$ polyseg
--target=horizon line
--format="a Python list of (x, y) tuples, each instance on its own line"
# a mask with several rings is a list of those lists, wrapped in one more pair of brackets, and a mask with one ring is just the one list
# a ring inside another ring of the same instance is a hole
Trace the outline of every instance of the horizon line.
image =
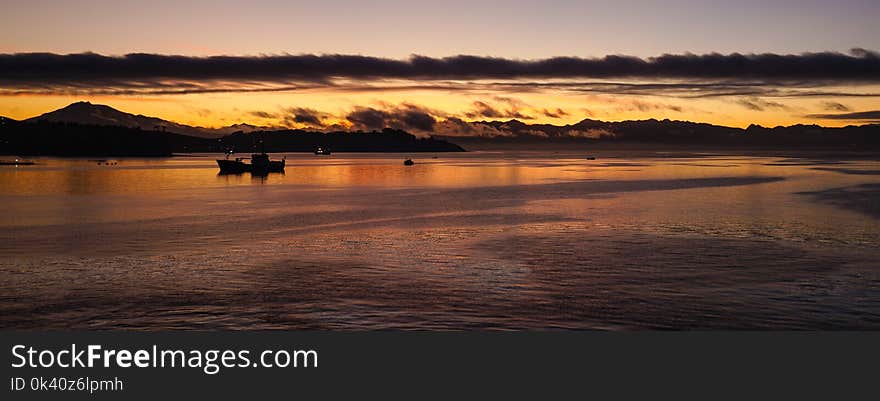
[[(606, 123), (643, 122), (651, 121), (688, 123), (743, 130), (753, 127), (769, 129), (780, 128), (788, 128), (800, 126), (814, 126), (826, 129), (832, 129), (880, 125), (880, 111), (864, 111), (849, 114), (865, 114), (869, 113), (873, 116), (858, 124), (849, 124), (841, 126), (827, 126), (814, 123), (810, 124), (800, 123), (784, 125), (767, 126), (755, 123), (751, 123), (744, 127), (711, 123), (707, 122), (684, 119), (676, 119), (651, 117), (642, 119), (596, 119), (588, 117), (583, 118), (574, 123), (564, 124), (542, 123), (531, 123), (515, 118), (485, 120), (466, 120), (455, 117), (449, 117), (444, 119), (458, 120), (470, 124), (512, 123), (516, 122), (530, 126), (551, 126), (561, 128), (575, 125), (585, 121), (590, 121)], [(17, 122), (53, 121), (51, 120), (40, 120), (39, 117), (57, 111), (62, 110), (77, 104), (87, 104), (93, 106), (101, 106), (108, 107), (116, 111), (137, 117), (154, 118), (167, 122), (195, 129), (216, 130), (242, 125), (246, 125), (257, 128), (267, 128), (254, 131), (269, 131), (298, 130), (312, 132), (356, 132), (365, 130), (352, 128), (346, 129), (334, 129), (330, 130), (311, 127), (272, 126), (259, 125), (244, 121), (222, 126), (200, 126), (187, 124), (155, 116), (125, 112), (107, 104), (96, 103), (86, 100), (81, 100), (70, 103), (66, 106), (23, 119), (16, 119), (0, 115), (0, 117)], [(382, 127), (375, 130), (390, 129), (396, 129), (408, 132), (417, 131), (404, 128)], [(70, 121), (57, 121), (61, 122), (76, 122)], [(111, 124), (97, 124), (112, 126)], [(877, 120), (871, 120), (870, 118), (877, 118)], [(327, 128), (336, 128), (336, 126)]]

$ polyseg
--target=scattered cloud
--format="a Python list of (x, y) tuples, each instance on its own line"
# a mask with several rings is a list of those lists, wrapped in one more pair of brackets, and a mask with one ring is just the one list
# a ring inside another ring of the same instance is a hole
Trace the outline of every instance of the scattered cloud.
[(822, 103), (822, 106), (825, 110), (830, 111), (847, 112), (852, 110), (849, 107), (843, 104), (837, 102), (831, 101), (826, 101)]
[[(635, 99), (631, 97), (625, 97), (588, 95), (587, 99), (594, 103), (603, 103), (612, 105), (616, 105), (615, 112), (626, 112), (637, 111), (641, 112), (660, 111), (666, 110), (676, 112), (683, 112), (684, 108), (678, 105), (652, 101), (648, 100)], [(589, 109), (583, 109), (589, 117), (593, 115)]]
[(808, 118), (818, 119), (841, 120), (875, 121), (880, 121), (880, 110), (874, 110), (868, 111), (842, 113), (824, 114), (811, 114), (805, 116)]
[(264, 111), (249, 111), (248, 114), (255, 117), (266, 119), (274, 119), (279, 118), (277, 114)]
[(501, 130), (491, 125), (480, 122), (468, 122), (456, 117), (450, 117), (435, 124), (434, 133), (441, 136), (449, 136), (453, 137), (458, 136), (500, 137), (512, 136), (511, 132)]
[(746, 98), (744, 99), (738, 99), (736, 103), (745, 108), (755, 111), (764, 111), (769, 109), (784, 110), (791, 110), (791, 108), (784, 104), (777, 102), (773, 101), (769, 101), (758, 98)]
[(195, 114), (200, 117), (207, 117), (212, 115), (215, 113), (211, 110), (206, 108), (194, 108), (193, 110), (194, 114)]
[(630, 107), (625, 110), (637, 110), (641, 112), (648, 112), (654, 110), (668, 110), (676, 112), (682, 112), (682, 107), (674, 105), (659, 103), (648, 102), (640, 100), (629, 100)]
[(564, 117), (569, 116), (569, 113), (560, 108), (556, 108), (555, 110), (549, 110), (545, 108), (546, 109), (542, 109), (541, 114), (542, 114), (547, 117), (552, 118), (560, 118)]
[[(299, 127), (323, 131), (358, 130), (370, 131), (391, 128), (400, 129), (419, 134), (436, 134), (454, 136), (501, 136), (509, 134), (503, 125), (497, 127), (488, 123), (466, 121), (461, 118), (499, 120), (510, 119), (533, 119), (533, 117), (512, 109), (497, 109), (485, 102), (479, 101), (474, 102), (475, 111), (467, 112), (462, 115), (455, 115), (416, 104), (407, 102), (396, 104), (378, 101), (371, 106), (358, 106), (340, 114), (335, 114), (310, 108), (298, 107), (283, 108), (276, 112), (257, 110), (246, 113), (262, 119), (275, 120), (276, 126)], [(570, 114), (558, 107), (554, 110), (544, 109), (542, 114), (560, 117)], [(526, 105), (517, 99), (496, 99), (509, 104)]]
[(350, 123), (354, 129), (371, 130), (375, 130), (385, 128), (394, 128), (419, 132), (432, 132), (437, 121), (430, 110), (413, 104), (404, 103), (398, 106), (393, 106), (380, 109), (369, 107), (357, 107), (344, 117)]
[(512, 97), (506, 96), (494, 96), (493, 99), (494, 101), (506, 104), (511, 108), (515, 109), (519, 109), (523, 108), (530, 107), (530, 105), (520, 99)]
[(331, 117), (331, 114), (315, 110), (310, 108), (294, 107), (284, 108), (283, 122), (285, 126), (289, 126), (304, 125), (313, 128), (319, 128), (324, 127), (323, 119)]
[(464, 113), (465, 117), (473, 119), (478, 118), (501, 119), (507, 118), (529, 120), (535, 119), (535, 117), (521, 112), (516, 104), (512, 102), (507, 102), (509, 107), (503, 109), (495, 107), (483, 101), (473, 101), (473, 109)]
[(382, 81), (374, 83), (353, 85), (348, 83), (325, 87), (324, 89), (359, 92), (382, 91), (429, 90), (481, 94), (491, 91), (510, 93), (561, 92), (574, 94), (609, 95), (627, 95), (695, 99), (719, 97), (775, 97), (782, 98), (805, 97), (880, 97), (880, 93), (859, 90), (858, 86), (872, 85), (871, 82), (848, 82), (846, 90), (830, 89), (836, 82), (825, 80), (740, 80), (727, 79), (717, 80), (681, 79), (665, 79), (661, 82), (653, 82), (644, 78), (635, 78), (626, 82), (553, 80), (549, 81), (513, 80), (432, 81), (422, 82), (418, 84)]

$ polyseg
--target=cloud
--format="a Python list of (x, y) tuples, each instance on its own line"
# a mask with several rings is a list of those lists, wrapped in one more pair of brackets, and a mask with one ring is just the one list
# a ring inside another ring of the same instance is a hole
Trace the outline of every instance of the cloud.
[(386, 127), (386, 121), (389, 117), (388, 113), (373, 108), (363, 107), (358, 107), (346, 116), (347, 120), (352, 123), (354, 127), (369, 130), (380, 129)]
[(515, 105), (515, 103), (507, 102), (510, 107), (502, 110), (482, 101), (473, 101), (473, 110), (465, 112), (464, 115), (469, 118), (487, 118), (491, 119), (508, 118), (530, 120), (535, 119), (534, 116), (523, 114)]
[(683, 108), (679, 106), (660, 103), (654, 103), (638, 100), (633, 100), (629, 102), (631, 106), (628, 110), (637, 110), (641, 112), (648, 112), (652, 110), (669, 110), (677, 112), (682, 112)]
[(484, 117), (487, 118), (500, 118), (502, 115), (502, 113), (486, 103), (481, 101), (473, 101), (474, 111), (467, 112), (465, 113), (467, 117), (472, 118)]
[(420, 110), (405, 110), (399, 118), (405, 127), (412, 129), (423, 131), (428, 131), (432, 130), (436, 121), (434, 117), (427, 113)]
[(476, 122), (467, 122), (456, 117), (449, 117), (444, 120), (440, 121), (436, 124), (433, 132), (437, 135), (444, 136), (467, 136), (490, 137), (508, 137), (514, 135), (507, 131), (503, 131), (486, 123)]
[(849, 54), (830, 52), (795, 54), (668, 54), (648, 59), (616, 54), (598, 58), (557, 57), (537, 60), (525, 60), (463, 55), (440, 58), (415, 55), (407, 59), (393, 59), (356, 55), (317, 55), (223, 56), (201, 57), (136, 53), (118, 57), (89, 53), (74, 54), (32, 53), (0, 54), (0, 87), (5, 89), (48, 90), (65, 88), (78, 90), (106, 87), (127, 87), (134, 92), (146, 88), (172, 90), (182, 83), (195, 83), (194, 91), (204, 82), (316, 83), (327, 84), (341, 78), (357, 80), (387, 79), (426, 80), (445, 80), (552, 78), (568, 79), (585, 78), (709, 79), (756, 80), (828, 80), (838, 82), (880, 82), (880, 57), (877, 52), (854, 48)]
[[(357, 106), (339, 115), (309, 108), (297, 107), (282, 108), (278, 113), (263, 111), (252, 111), (247, 113), (265, 119), (276, 119), (279, 126), (302, 127), (324, 131), (356, 130), (371, 131), (387, 128), (402, 129), (418, 135), (433, 134), (456, 136), (506, 136), (511, 134), (504, 124), (496, 127), (493, 123), (467, 122), (457, 116), (416, 104), (406, 102), (398, 104), (377, 102), (371, 106)], [(508, 118), (532, 118), (521, 113), (507, 110), (498, 111), (484, 102), (475, 102), (489, 109), (482, 110), (488, 115), (494, 115), (493, 120)], [(557, 109), (555, 113), (569, 114), (563, 110)]]
[(619, 82), (597, 81), (495, 81), (491, 82), (473, 81), (466, 84), (445, 82), (432, 85), (420, 85), (415, 89), (434, 90), (480, 91), (493, 90), (520, 93), (531, 92), (554, 91), (568, 92), (576, 94), (589, 94), (630, 95), (695, 99), (701, 98), (747, 96), (756, 97), (880, 97), (880, 93), (858, 90), (856, 86), (871, 83), (853, 82), (847, 91), (826, 89), (835, 82), (823, 80), (782, 81), (778, 80), (738, 80), (726, 79), (718, 81), (689, 79), (685, 80), (658, 82), (643, 81)]
[(251, 111), (247, 113), (249, 114), (256, 117), (266, 119), (273, 119), (278, 118), (278, 115), (273, 113), (262, 111)]
[[(773, 97), (880, 97), (880, 93), (855, 90), (858, 85), (871, 83), (861, 82), (852, 82), (848, 91), (823, 89), (834, 83), (826, 80), (735, 80), (731, 79), (713, 80), (680, 79), (676, 80), (665, 79), (661, 82), (645, 81), (642, 77), (637, 81), (573, 81), (568, 79), (552, 81), (515, 80), (495, 81), (476, 80), (470, 81), (428, 81), (417, 83), (410, 81), (405, 83), (385, 81), (355, 84), (348, 83), (325, 87), (330, 89), (367, 92), (376, 91), (429, 90), (483, 93), (487, 91), (501, 91), (511, 93), (526, 93), (548, 91), (557, 91), (574, 93), (651, 96), (685, 98), (728, 97), (732, 96)], [(496, 95), (495, 100), (508, 98)]]
[(567, 116), (569, 116), (569, 113), (560, 108), (558, 108), (554, 110), (549, 110), (545, 108), (540, 112), (545, 116), (551, 118), (561, 118)]
[(877, 121), (880, 121), (880, 110), (874, 110), (870, 111), (866, 111), (845, 113), (823, 114), (810, 114), (806, 116), (807, 118), (820, 119), (843, 120)]
[(777, 102), (772, 101), (768, 101), (758, 98), (751, 98), (747, 99), (740, 99), (736, 101), (736, 103), (748, 109), (756, 111), (764, 111), (768, 109), (786, 110), (790, 110), (790, 108), (784, 104)]
[(212, 115), (215, 113), (211, 110), (206, 108), (197, 108), (193, 109), (193, 111), (197, 116), (202, 117), (207, 117)]
[(260, 85), (255, 86), (246, 83), (214, 82), (197, 83), (183, 82), (162, 85), (144, 82), (133, 84), (129, 82), (113, 81), (107, 81), (98, 87), (88, 83), (78, 84), (69, 84), (65, 86), (49, 85), (37, 85), (26, 87), (6, 87), (0, 81), (0, 95), (13, 96), (31, 95), (106, 96), (155, 95), (178, 95), (224, 93), (254, 93), (277, 92), (289, 92), (308, 89), (327, 88), (327, 85), (308, 85), (298, 84), (270, 86)]
[[(588, 98), (591, 102), (598, 103), (604, 103), (617, 105), (616, 110), (618, 112), (632, 111), (647, 112), (658, 110), (667, 110), (677, 112), (682, 112), (684, 108), (677, 105), (651, 101), (636, 99), (607, 96), (590, 95)], [(584, 109), (591, 117), (592, 113), (588, 110)]]
[(432, 132), (437, 121), (431, 110), (412, 104), (405, 103), (398, 106), (390, 106), (384, 109), (379, 109), (371, 107), (357, 107), (345, 116), (346, 120), (351, 123), (353, 128), (365, 130), (376, 130), (384, 128), (394, 128), (419, 132)]
[(520, 99), (512, 97), (506, 96), (494, 96), (493, 99), (494, 101), (507, 104), (510, 108), (517, 109), (528, 107), (530, 107), (530, 105)]
[(822, 105), (825, 110), (832, 111), (846, 112), (851, 110), (849, 107), (843, 104), (836, 102), (831, 101), (827, 101), (822, 103)]
[(304, 125), (315, 128), (325, 127), (322, 119), (332, 116), (328, 113), (322, 112), (309, 108), (295, 107), (292, 107), (284, 109), (284, 124), (288, 126), (300, 125)]

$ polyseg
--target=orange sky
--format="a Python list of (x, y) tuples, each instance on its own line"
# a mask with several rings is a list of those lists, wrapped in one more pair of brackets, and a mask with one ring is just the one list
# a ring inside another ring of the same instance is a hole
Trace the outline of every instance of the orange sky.
[[(821, 52), (847, 53), (854, 48), (870, 48), (880, 42), (876, 21), (880, 2), (860, 0), (804, 1), (638, 0), (558, 0), (539, 2), (521, 0), (451, 1), (387, 0), (368, 2), (349, 0), (304, 1), (252, 0), (245, 6), (234, 0), (86, 0), (80, 1), (34, 0), (8, 3), (0, 18), (0, 56), (24, 53), (46, 52), (63, 55), (90, 52), (113, 57), (133, 53), (193, 56), (230, 55), (364, 55), (400, 60), (416, 54), (439, 58), (463, 54), (519, 60), (533, 60), (567, 56), (589, 58), (620, 54), (646, 58), (669, 54), (765, 54), (785, 55)], [(859, 83), (843, 74), (837, 82), (848, 82), (849, 87), (831, 87), (821, 83), (799, 82), (800, 88), (778, 88), (787, 93), (695, 97), (686, 92), (624, 94), (610, 90), (569, 90), (557, 87), (502, 87), (484, 83), (458, 82), (458, 88), (406, 89), (398, 87), (425, 82), (347, 82), (336, 87), (274, 92), (239, 92), (162, 95), (145, 93), (117, 95), (53, 88), (43, 94), (9, 95), (27, 86), (14, 87), (16, 71), (0, 71), (0, 115), (18, 119), (32, 117), (81, 100), (110, 105), (123, 111), (153, 116), (187, 124), (215, 127), (244, 122), (262, 125), (285, 125), (285, 109), (308, 108), (320, 112), (328, 123), (341, 122), (355, 107), (394, 108), (406, 104), (432, 110), (435, 117), (480, 120), (474, 113), (478, 102), (499, 111), (503, 120), (517, 114), (534, 117), (525, 122), (564, 124), (587, 118), (610, 120), (664, 118), (695, 121), (743, 127), (753, 123), (769, 126), (808, 123), (836, 126), (869, 122), (864, 120), (814, 118), (809, 115), (878, 111), (880, 88), (876, 78)], [(35, 86), (52, 86), (39, 80)]]
[[(592, 93), (588, 94), (549, 90), (514, 92), (481, 88), (477, 90), (369, 90), (315, 89), (285, 92), (240, 92), (172, 95), (32, 95), (0, 96), (0, 115), (20, 119), (32, 117), (80, 100), (109, 105), (126, 112), (154, 116), (184, 124), (217, 127), (244, 122), (256, 125), (279, 126), (299, 126), (282, 120), (286, 109), (302, 107), (325, 113), (325, 123), (343, 122), (345, 115), (357, 107), (392, 108), (408, 104), (430, 109), (437, 118), (457, 117), (467, 121), (517, 118), (530, 123), (569, 124), (588, 118), (611, 121), (652, 118), (686, 120), (741, 127), (754, 123), (766, 126), (787, 125), (802, 123), (835, 126), (864, 123), (859, 121), (822, 119), (807, 117), (812, 114), (830, 113), (829, 105), (847, 110), (869, 110), (877, 108), (877, 97), (790, 97), (774, 98), (734, 96), (691, 99), (664, 95), (639, 96)], [(499, 117), (491, 118), (473, 114), (478, 108), (477, 102), (487, 105), (501, 113)], [(880, 93), (880, 86), (843, 88), (852, 92)]]

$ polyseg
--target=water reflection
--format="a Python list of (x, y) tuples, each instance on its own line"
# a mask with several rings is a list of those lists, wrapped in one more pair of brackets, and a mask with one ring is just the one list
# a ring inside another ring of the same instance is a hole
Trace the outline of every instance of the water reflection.
[(876, 204), (880, 175), (851, 172), (878, 171), (880, 162), (855, 160), (830, 162), (746, 156), (586, 158), (579, 154), (523, 152), (419, 156), (414, 166), (402, 166), (402, 155), (287, 155), (286, 174), (220, 176), (211, 156), (148, 160), (122, 159), (115, 165), (98, 165), (87, 160), (44, 159), (32, 169), (0, 169), (0, 228), (0, 328), (312, 328), (337, 329), (414, 328), (880, 328), (880, 279), (875, 260), (880, 240)]

